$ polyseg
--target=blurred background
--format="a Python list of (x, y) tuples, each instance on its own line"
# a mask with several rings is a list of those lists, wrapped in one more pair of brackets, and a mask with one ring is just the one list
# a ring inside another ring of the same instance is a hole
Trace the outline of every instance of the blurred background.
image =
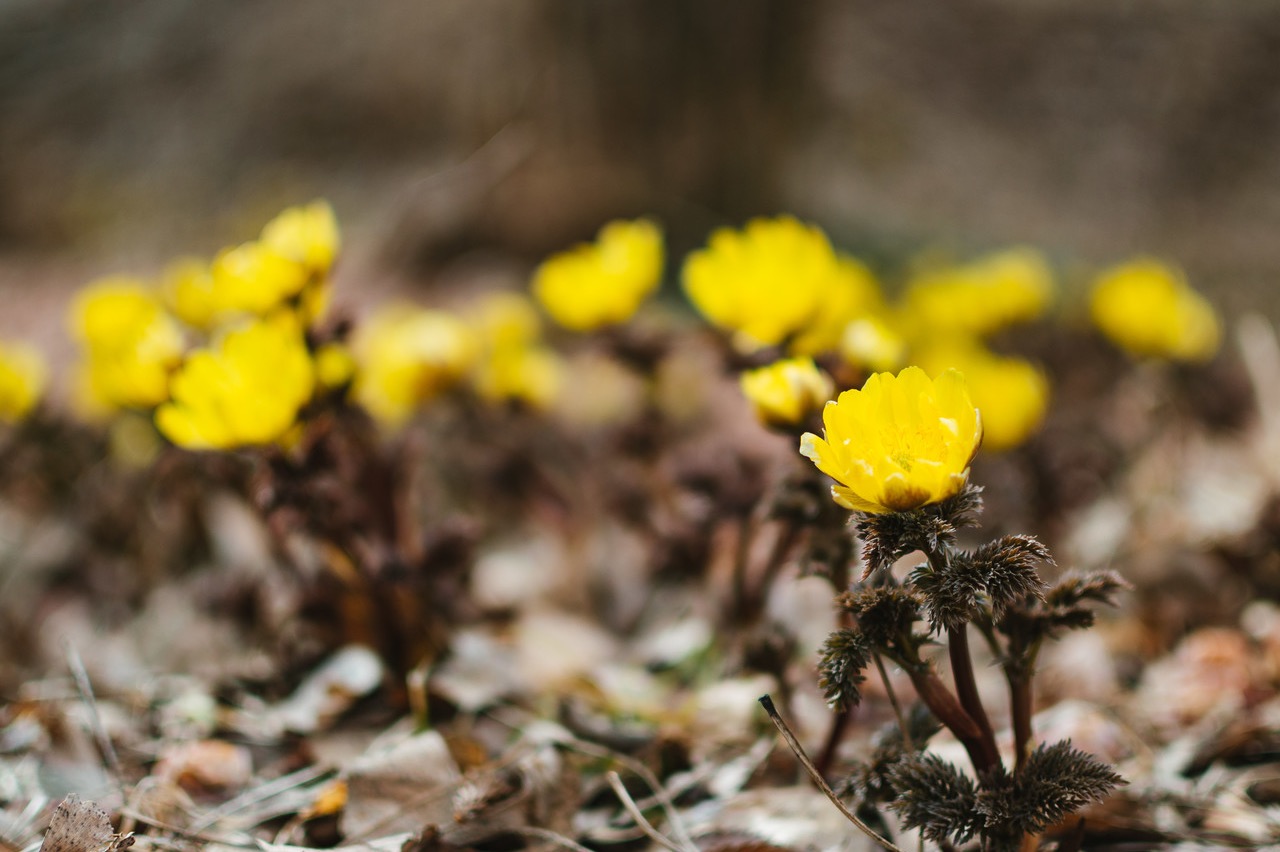
[(882, 262), (938, 245), (963, 252), (1029, 241), (1070, 269), (1149, 252), (1178, 262), (1231, 313), (1253, 306), (1275, 314), (1280, 235), (1280, 4), (1262, 1), (1119, 3), (1109, 0), (964, 0), (931, 4), (771, 0), (382, 0), (378, 3), (157, 0), (0, 0), (0, 318), (0, 334), (62, 338), (62, 307), (72, 289), (112, 271), (150, 275), (171, 258), (251, 238), (283, 206), (323, 196), (335, 203), (348, 243), (338, 282), (348, 304), (366, 291), (441, 286), (477, 275), (521, 277), (541, 256), (591, 235), (609, 217), (648, 213), (664, 222), (673, 258), (700, 244), (713, 226), (786, 211), (822, 224), (841, 246)]

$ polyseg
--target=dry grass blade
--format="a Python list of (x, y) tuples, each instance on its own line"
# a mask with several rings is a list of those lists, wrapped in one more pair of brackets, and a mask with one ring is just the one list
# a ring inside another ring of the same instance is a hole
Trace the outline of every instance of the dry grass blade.
[(669, 839), (656, 830), (647, 820), (638, 806), (626, 790), (617, 772), (610, 770), (605, 776), (607, 781), (618, 797), (624, 807), (640, 829), (651, 839), (672, 852), (697, 852), (696, 847), (682, 847)]
[(846, 818), (857, 828), (867, 836), (891, 852), (903, 852), (900, 848), (878, 834), (844, 805), (818, 771), (787, 724), (778, 713), (769, 695), (764, 695), (759, 701), (796, 756), (817, 786)]

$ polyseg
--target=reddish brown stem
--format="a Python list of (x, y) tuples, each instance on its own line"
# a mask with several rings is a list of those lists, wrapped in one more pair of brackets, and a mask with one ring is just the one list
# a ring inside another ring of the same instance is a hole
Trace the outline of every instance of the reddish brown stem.
[(948, 648), (957, 696), (962, 707), (978, 727), (981, 746), (985, 761), (994, 766), (1000, 759), (992, 727), (979, 696), (969, 645), (967, 627), (961, 626), (948, 630)]
[(999, 762), (998, 753), (987, 747), (983, 740), (981, 728), (968, 714), (960, 703), (931, 668), (923, 668), (911, 671), (910, 676), (918, 695), (938, 720), (951, 731), (964, 746), (976, 771), (983, 773), (993, 769)]
[(1030, 678), (1009, 672), (1008, 679), (1010, 688), (1012, 724), (1014, 735), (1015, 759), (1015, 774), (1020, 774), (1032, 747), (1033, 737), (1032, 724), (1033, 698)]

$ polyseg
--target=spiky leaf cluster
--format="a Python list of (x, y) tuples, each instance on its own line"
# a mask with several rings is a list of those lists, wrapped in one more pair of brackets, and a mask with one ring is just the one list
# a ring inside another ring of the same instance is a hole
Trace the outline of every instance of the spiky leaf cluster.
[(1041, 563), (1052, 565), (1054, 561), (1048, 548), (1036, 538), (1026, 535), (1009, 535), (988, 543), (978, 548), (969, 558), (976, 573), (981, 576), (995, 618), (1000, 618), (1006, 609), (1031, 597), (1041, 598), (1047, 586), (1038, 573), (1037, 566)]
[(1069, 740), (1049, 745), (1040, 745), (1028, 758), (1023, 770), (1015, 777), (1003, 774), (984, 783), (977, 796), (977, 808), (985, 822), (980, 832), (992, 849), (1015, 848), (1025, 834), (1038, 834), (1088, 804), (1101, 801), (1117, 786), (1126, 782), (1108, 766), (1090, 755), (1072, 747)]
[(1063, 630), (1086, 629), (1094, 625), (1095, 615), (1089, 604), (1098, 603), (1114, 605), (1117, 594), (1132, 587), (1115, 572), (1101, 572), (1088, 575), (1069, 574), (1044, 593), (1043, 599), (1030, 606), (1021, 606), (1008, 609), (998, 624), (1000, 630), (1021, 645), (1027, 646), (1043, 638), (1052, 638)]
[(980, 836), (983, 848), (997, 852), (1018, 849), (1024, 836), (1038, 834), (1090, 803), (1102, 801), (1116, 786), (1126, 782), (1109, 767), (1065, 741), (1050, 745), (1041, 745), (1031, 754), (1021, 772), (1014, 777), (1001, 767), (983, 776), (980, 784), (934, 754), (903, 755), (884, 775), (898, 796), (889, 806), (898, 811), (908, 827), (919, 828), (927, 839), (940, 844), (948, 840), (959, 844)]
[(899, 794), (889, 806), (897, 811), (908, 828), (918, 828), (927, 839), (940, 846), (948, 840), (963, 843), (973, 837), (986, 825), (978, 809), (978, 790), (974, 780), (934, 754), (921, 753), (902, 758), (888, 773), (888, 781)]
[(853, 795), (863, 802), (886, 803), (897, 799), (897, 792), (888, 777), (896, 765), (903, 759), (917, 754), (942, 727), (924, 704), (918, 702), (910, 706), (905, 720), (907, 729), (906, 735), (896, 721), (883, 726), (872, 739), (873, 751), (867, 761), (858, 763), (842, 785), (846, 795)]
[(954, 542), (957, 529), (975, 525), (982, 503), (980, 486), (968, 485), (957, 494), (940, 503), (927, 505), (911, 511), (880, 514), (861, 514), (856, 525), (857, 533), (863, 542), (864, 580), (877, 570), (886, 569), (902, 556), (915, 550), (936, 551), (940, 545)]
[(871, 661), (872, 648), (864, 634), (853, 628), (842, 628), (830, 634), (820, 650), (819, 675), (819, 684), (829, 705), (842, 710), (860, 703), (861, 697), (859, 686), (866, 680), (863, 671)]
[(916, 645), (911, 638), (913, 625), (920, 618), (921, 606), (921, 597), (907, 587), (896, 585), (863, 586), (839, 595), (836, 600), (837, 605), (850, 613), (856, 620), (860, 630), (872, 647), (884, 651), (909, 651), (910, 647), (903, 645), (904, 641)]
[(988, 606), (994, 618), (999, 619), (1008, 608), (1031, 598), (1040, 598), (1045, 587), (1035, 567), (1040, 562), (1053, 562), (1048, 549), (1034, 537), (1018, 535), (1004, 537), (982, 546), (972, 553), (950, 551), (942, 563), (924, 564), (914, 570), (907, 581), (921, 593), (926, 614), (934, 632), (957, 629), (974, 619), (980, 606)]

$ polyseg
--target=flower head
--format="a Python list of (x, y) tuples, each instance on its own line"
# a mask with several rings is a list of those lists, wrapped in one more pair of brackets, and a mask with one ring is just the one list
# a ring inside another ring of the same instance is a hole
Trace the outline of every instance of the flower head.
[(208, 348), (192, 351), (171, 379), (171, 401), (156, 409), (155, 420), (158, 430), (177, 445), (191, 449), (229, 449), (242, 446), (264, 445), (286, 441), (295, 428), (300, 409), (311, 399), (315, 386), (315, 369), (296, 317), (286, 312), (225, 333)]
[(760, 368), (744, 372), (740, 378), (740, 384), (758, 419), (766, 425), (788, 426), (798, 424), (830, 399), (834, 391), (834, 385), (830, 377), (816, 366), (812, 358), (799, 357), (779, 361)]
[(461, 319), (447, 312), (401, 306), (386, 307), (361, 326), (351, 347), (358, 365), (353, 390), (354, 398), (377, 418), (396, 426), (408, 419), (416, 408), (458, 382), (473, 364), (476, 347), (473, 332)]
[(340, 245), (339, 231), (334, 211), (327, 201), (319, 200), (306, 205), (286, 209), (265, 225), (259, 241), (281, 255), (301, 265), (313, 275), (323, 276), (328, 274), (336, 258)]
[(938, 375), (948, 369), (958, 370), (964, 375), (972, 400), (982, 414), (983, 448), (994, 451), (1006, 450), (1023, 444), (1042, 424), (1049, 403), (1049, 383), (1043, 372), (1035, 364), (1020, 358), (1003, 356), (989, 350), (981, 342), (957, 339), (922, 349), (914, 355), (917, 363), (931, 375)]
[(546, 259), (535, 272), (532, 285), (534, 297), (558, 324), (575, 331), (587, 331), (627, 321), (660, 283), (664, 256), (662, 232), (652, 221), (642, 219), (633, 221), (614, 221), (602, 227), (595, 243), (583, 244)]
[(245, 314), (264, 315), (302, 292), (310, 279), (308, 268), (267, 243), (255, 241), (225, 249), (214, 259), (211, 270), (214, 307), (218, 314)]
[(46, 384), (48, 372), (46, 362), (37, 350), (20, 343), (0, 344), (0, 422), (15, 423), (26, 417), (38, 402)]
[(484, 296), (473, 309), (470, 319), (478, 337), (480, 354), (473, 377), (475, 387), (480, 396), (496, 402), (516, 400), (538, 409), (549, 407), (563, 386), (564, 370), (560, 357), (541, 342), (541, 322), (536, 310), (526, 298), (513, 293), (498, 293)]
[(827, 284), (821, 300), (821, 308), (792, 341), (789, 348), (796, 354), (817, 354), (836, 350), (840, 345), (847, 325), (883, 311), (883, 300), (878, 283), (868, 267), (853, 257), (839, 254), (834, 277)]
[(1097, 280), (1091, 293), (1090, 309), (1093, 322), (1111, 340), (1134, 356), (1165, 358), (1190, 362), (1207, 360), (1214, 355), (1219, 345), (1220, 327), (1218, 317), (1210, 303), (1189, 286), (1179, 270), (1152, 259), (1137, 259), (1105, 271)]
[(183, 334), (178, 324), (165, 310), (159, 297), (138, 280), (117, 277), (100, 280), (79, 292), (72, 306), (71, 321), (73, 331), (86, 353), (80, 376), (82, 403), (87, 410), (110, 411), (121, 408), (149, 408), (167, 399), (169, 375), (181, 358), (184, 346)]
[(884, 316), (872, 315), (853, 320), (843, 328), (838, 352), (849, 363), (863, 368), (881, 372), (899, 369), (904, 363), (907, 350), (907, 343), (898, 329)]
[(809, 432), (802, 435), (800, 451), (824, 473), (836, 480), (831, 493), (837, 503), (852, 510), (873, 513), (906, 511), (943, 500), (958, 493), (967, 482), (969, 465), (982, 440), (982, 426), (978, 411), (972, 403), (962, 374), (950, 369), (932, 381), (922, 369), (912, 366), (897, 374), (881, 373), (872, 375), (861, 390), (845, 390), (835, 402), (828, 402), (823, 411), (825, 439)]
[(747, 350), (777, 344), (808, 328), (825, 304), (831, 285), (842, 277), (837, 255), (822, 230), (787, 216), (771, 219), (755, 219), (740, 231), (721, 229), (712, 234), (707, 247), (691, 254), (683, 266), (684, 289), (696, 308), (713, 324), (737, 335), (736, 343)]
[(1014, 248), (988, 255), (962, 265), (930, 272), (913, 280), (908, 286), (904, 300), (904, 312), (923, 334), (932, 335), (939, 331), (977, 335), (985, 335), (1012, 324), (1035, 319), (1043, 313), (1052, 298), (1054, 286), (1051, 270), (1041, 254), (1031, 248)]

